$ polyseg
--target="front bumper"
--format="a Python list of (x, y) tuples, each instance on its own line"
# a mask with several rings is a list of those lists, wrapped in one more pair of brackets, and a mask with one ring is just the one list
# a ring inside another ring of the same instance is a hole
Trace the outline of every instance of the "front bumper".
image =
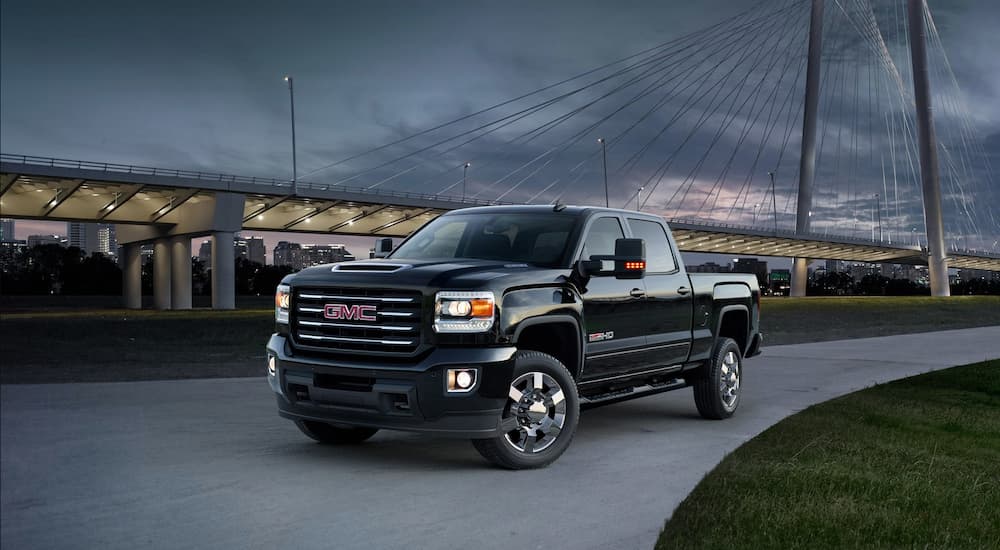
[[(499, 421), (506, 402), (513, 370), (515, 347), (465, 348), (437, 348), (419, 362), (403, 364), (381, 362), (376, 358), (360, 361), (347, 361), (335, 359), (293, 355), (284, 335), (273, 334), (267, 346), (268, 360), (275, 359), (275, 374), (267, 377), (276, 397), (280, 415), (289, 418), (388, 429), (418, 431), (465, 438), (485, 438), (499, 435)], [(478, 369), (476, 384), (469, 393), (447, 393), (445, 371), (449, 367), (473, 367)]]

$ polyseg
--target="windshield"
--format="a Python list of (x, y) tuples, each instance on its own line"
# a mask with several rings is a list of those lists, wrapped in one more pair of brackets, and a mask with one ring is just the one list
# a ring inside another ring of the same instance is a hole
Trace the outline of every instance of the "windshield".
[(506, 213), (490, 214), (480, 213), (441, 216), (430, 223), (401, 245), (390, 257), (394, 259), (444, 259), (467, 258), (529, 263), (547, 267), (559, 267), (576, 220), (574, 216), (555, 213)]

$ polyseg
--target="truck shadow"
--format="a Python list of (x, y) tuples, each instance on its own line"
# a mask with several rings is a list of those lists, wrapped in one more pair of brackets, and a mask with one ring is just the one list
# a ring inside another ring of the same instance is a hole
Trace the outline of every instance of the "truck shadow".
[[(468, 440), (393, 431), (382, 431), (365, 443), (358, 445), (327, 445), (314, 442), (302, 437), (301, 441), (291, 441), (271, 447), (269, 454), (276, 455), (310, 468), (320, 468), (334, 464), (341, 468), (364, 470), (376, 470), (387, 469), (411, 472), (450, 470), (472, 471), (493, 468), (476, 451)], [(584, 410), (569, 453), (574, 449), (602, 447), (604, 441), (613, 446), (622, 438), (637, 437), (650, 433), (667, 433), (687, 427), (701, 419), (690, 399), (677, 397), (691, 397), (682, 391), (683, 396), (657, 397)]]

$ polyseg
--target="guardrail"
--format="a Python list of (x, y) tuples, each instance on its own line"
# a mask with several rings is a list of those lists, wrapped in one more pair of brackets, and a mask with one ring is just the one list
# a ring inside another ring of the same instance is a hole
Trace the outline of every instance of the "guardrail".
[[(291, 180), (183, 170), (89, 161), (36, 156), (7, 154), (3, 152), (0, 156), (2, 162), (28, 165), (101, 171), (111, 173), (173, 177), (207, 181), (255, 184), (289, 188), (293, 185)], [(482, 205), (505, 204), (499, 201), (483, 200), (461, 197), (387, 190), (374, 190), (357, 187), (301, 181), (296, 181), (297, 189), (350, 192), (382, 197), (415, 198), (429, 200), (438, 200), (471, 205)]]
[[(846, 236), (812, 233), (798, 234), (794, 230), (784, 229), (764, 228), (752, 226), (687, 218), (665, 218), (669, 223), (673, 222), (710, 228), (744, 230), (776, 236), (783, 236), (791, 238), (804, 237), (815, 239), (835, 239), (846, 244), (853, 244), (895, 248), (912, 249), (917, 250), (912, 246), (888, 243), (884, 241), (872, 241), (868, 239)], [(947, 249), (950, 254), (963, 255), (1000, 259), (1000, 253), (974, 249), (962, 249), (952, 246)], [(919, 250), (924, 253), (928, 251), (925, 246), (920, 245)]]

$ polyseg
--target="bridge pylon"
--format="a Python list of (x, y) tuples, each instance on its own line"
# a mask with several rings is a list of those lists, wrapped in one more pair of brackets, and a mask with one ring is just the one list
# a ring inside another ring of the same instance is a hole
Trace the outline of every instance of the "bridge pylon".
[(928, 246), (928, 269), (932, 296), (950, 296), (950, 287), (948, 277), (948, 262), (944, 241), (939, 172), (936, 141), (933, 121), (926, 49), (926, 32), (924, 18), (926, 6), (925, 0), (908, 0), (908, 28), (910, 36), (910, 44), (919, 150), (919, 163), (921, 176), (925, 223)]
[[(816, 133), (820, 86), (820, 68), (821, 64), (824, 0), (812, 0), (809, 37), (806, 82), (798, 191), (796, 226), (796, 234), (807, 234), (810, 230), (810, 219), (812, 204), (812, 190), (814, 182), (816, 153)], [(809, 259), (796, 257), (793, 261), (790, 296), (806, 296)]]

